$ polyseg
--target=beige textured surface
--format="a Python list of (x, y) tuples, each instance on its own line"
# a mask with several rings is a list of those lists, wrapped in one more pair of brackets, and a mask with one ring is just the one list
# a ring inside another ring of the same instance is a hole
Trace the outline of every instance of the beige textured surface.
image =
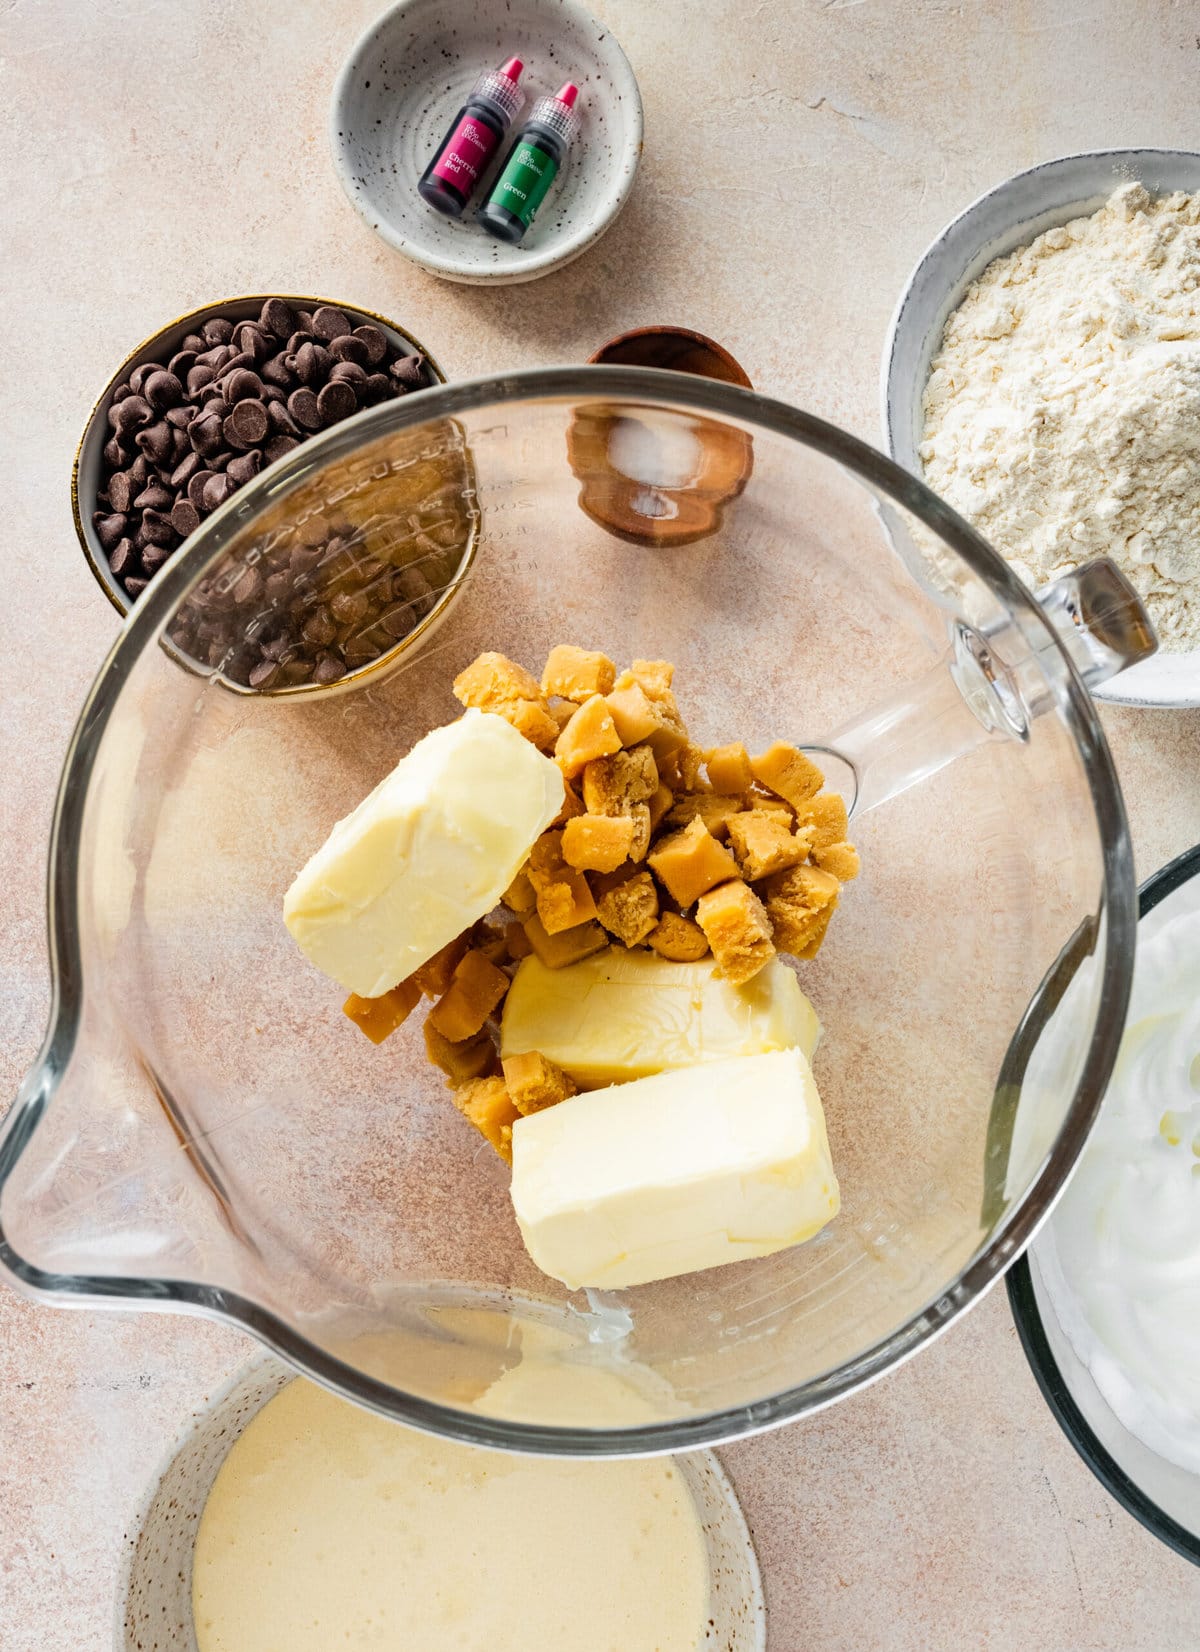
[[(0, 1095), (10, 1096), (39, 1042), (47, 1005), (42, 908), (44, 842), (59, 765), (78, 705), (117, 626), (72, 539), (67, 488), (70, 454), (93, 392), (117, 357), (160, 320), (218, 294), (277, 287), (329, 292), (397, 316), (429, 341), (451, 376), (585, 356), (607, 335), (650, 320), (677, 320), (722, 338), (760, 385), (875, 439), (878, 350), (897, 289), (931, 233), (979, 190), (1037, 159), (1088, 146), (1192, 142), (1197, 36), (1192, 8), (1130, 0), (952, 5), (914, 0), (723, 0), (607, 0), (600, 6), (630, 54), (646, 100), (647, 155), (631, 205), (612, 233), (580, 263), (540, 284), (501, 291), (452, 289), (416, 271), (375, 241), (341, 196), (324, 151), (325, 104), (335, 67), (377, 0), (102, 0), (10, 0), (0, 14), (0, 176), (5, 177), (6, 395), (0, 416), (6, 480), (5, 700), (0, 735), (5, 947), (0, 958)], [(920, 1360), (823, 1418), (727, 1452), (765, 1563), (775, 1652), (929, 1648), (1179, 1652), (1196, 1643), (1200, 1579), (1105, 1499), (1058, 1433), (1032, 1384), (999, 1290)], [(240, 1338), (196, 1321), (35, 1311), (0, 1288), (0, 1650), (109, 1652), (116, 1568), (130, 1515), (177, 1428), (246, 1351)], [(1200, 714), (1105, 713), (1124, 782), (1142, 875), (1200, 836)], [(697, 68), (700, 13), (712, 48)]]

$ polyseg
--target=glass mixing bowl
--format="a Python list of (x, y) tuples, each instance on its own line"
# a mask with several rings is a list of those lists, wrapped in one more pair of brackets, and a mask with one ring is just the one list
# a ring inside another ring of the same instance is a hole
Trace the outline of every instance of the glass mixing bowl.
[[(1070, 1171), (1102, 1095), (1120, 1037), (1132, 963), (1135, 897), (1127, 824), (1106, 745), (1084, 684), (1154, 646), (1127, 594), (1102, 566), (1055, 594), (1049, 617), (984, 543), (917, 480), (832, 426), (746, 390), (675, 374), (595, 366), (547, 370), (437, 389), (365, 412), (308, 443), (236, 495), (170, 563), (133, 611), (84, 708), (66, 763), (51, 846), (49, 923), (54, 992), (51, 1032), (0, 1139), (0, 1260), (17, 1283), (47, 1301), (190, 1309), (242, 1326), (319, 1381), (397, 1418), (462, 1439), (522, 1449), (595, 1454), (686, 1449), (802, 1416), (862, 1385), (917, 1350), (981, 1294), (1029, 1238)], [(339, 991), (303, 960), (281, 923), (282, 895), (303, 860), (417, 738), (458, 713), (450, 681), (480, 650), (499, 649), (534, 668), (564, 639), (630, 658), (673, 659), (682, 711), (699, 742), (795, 740), (825, 751), (831, 780), (849, 792), (863, 867), (818, 958), (797, 967), (826, 1030), (815, 1064), (843, 1197), (840, 1216), (813, 1242), (771, 1257), (619, 1293), (568, 1293), (533, 1267), (513, 1222), (503, 1165), (459, 1116), (424, 1055), (418, 1017), (376, 1049), (342, 1016)], [(1073, 1013), (1068, 1082), (1038, 1099), (1046, 1151), (1007, 1186), (1011, 1085), (998, 1082), (1013, 1026), (1059, 955), (1096, 963)], [(374, 672), (319, 688), (277, 636), (306, 623), (314, 577), (354, 588), (384, 577), (396, 601), (370, 613), (398, 639)], [(689, 509), (706, 531), (683, 545), (657, 533)], [(281, 655), (299, 667), (247, 686), (253, 662)]]

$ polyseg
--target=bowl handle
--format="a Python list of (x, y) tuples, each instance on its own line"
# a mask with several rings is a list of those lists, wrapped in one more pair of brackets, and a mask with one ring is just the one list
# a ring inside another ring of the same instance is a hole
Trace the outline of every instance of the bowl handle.
[[(842, 792), (854, 817), (896, 796), (984, 742), (995, 739), (1028, 740), (1031, 720), (1056, 705), (1053, 677), (1041, 665), (1057, 651), (1049, 638), (1030, 649), (1026, 635), (1015, 626), (1006, 627), (1003, 638), (988, 635), (955, 619), (949, 651), (926, 676), (847, 723), (821, 743), (804, 745), (824, 766), (828, 783)], [(1111, 560), (1099, 557), (1042, 588), (1036, 597), (1061, 645), (1089, 689), (1155, 653), (1159, 643), (1145, 609), (1134, 588)], [(1002, 648), (1018, 637), (1024, 646), (1019, 658), (1003, 657)]]

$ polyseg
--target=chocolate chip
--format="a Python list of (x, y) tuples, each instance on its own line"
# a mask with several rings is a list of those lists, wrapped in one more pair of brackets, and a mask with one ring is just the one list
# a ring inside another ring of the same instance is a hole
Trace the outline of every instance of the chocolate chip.
[(154, 409), (161, 411), (176, 406), (182, 401), (184, 392), (183, 387), (178, 378), (172, 372), (164, 370), (155, 370), (145, 379), (144, 390), (146, 398)]
[(263, 384), (257, 373), (247, 368), (238, 368), (222, 376), (221, 382), (225, 401), (231, 406), (237, 402), (246, 398), (260, 398), (263, 393)]
[(403, 357), (392, 364), (390, 371), (392, 378), (407, 390), (423, 387), (425, 383), (425, 360), (420, 354), (411, 354)]
[(204, 339), (210, 346), (225, 344), (232, 336), (235, 325), (224, 317), (212, 317), (204, 323), (201, 329)]
[(359, 392), (360, 400), (366, 405), (372, 405), (394, 396), (395, 388), (391, 379), (386, 374), (376, 373), (367, 376)]
[(211, 368), (215, 374), (223, 368), (234, 353), (226, 344), (214, 344), (197, 356), (195, 364)]
[(380, 364), (388, 354), (388, 340), (383, 331), (373, 324), (365, 323), (355, 328), (353, 336), (362, 342), (367, 351), (367, 365), (374, 367)]
[(229, 461), (225, 474), (239, 486), (247, 483), (258, 473), (262, 465), (262, 452), (256, 448), (250, 451), (241, 453)]
[(214, 474), (209, 478), (204, 487), (202, 499), (204, 510), (208, 512), (215, 510), (231, 496), (235, 490), (233, 482), (225, 474)]
[(148, 509), (144, 512), (140, 532), (147, 543), (160, 546), (174, 546), (177, 536), (169, 518), (157, 509)]
[(206, 341), (199, 332), (192, 332), (185, 336), (181, 345), (182, 350), (198, 354), (206, 348)]
[(204, 466), (200, 455), (191, 450), (173, 470), (169, 479), (169, 485), (177, 492), (186, 488), (194, 476)]
[(303, 330), (298, 330), (290, 335), (286, 343), (286, 351), (290, 356), (297, 351), (306, 343), (317, 343), (316, 336), (311, 331)]
[(143, 484), (150, 478), (150, 464), (145, 454), (138, 452), (129, 467), (130, 473), (139, 484)]
[(194, 364), (196, 359), (196, 351), (184, 348), (171, 357), (168, 363), (168, 371), (173, 374), (182, 382), (186, 381), (186, 377), (188, 372)]
[(147, 381), (152, 375), (159, 370), (159, 363), (149, 362), (138, 365), (131, 373), (128, 381), (132, 394), (143, 395)]
[(300, 445), (296, 438), (286, 435), (278, 435), (271, 438), (265, 445), (263, 452), (267, 463), (273, 463), (295, 449)]
[(296, 328), (296, 316), (290, 305), (282, 298), (270, 298), (264, 304), (260, 313), (260, 322), (263, 328), (284, 342)]
[(193, 503), (187, 497), (181, 497), (176, 502), (170, 514), (171, 524), (181, 538), (185, 538), (199, 526), (200, 515)]
[(110, 398), (110, 404), (115, 405), (119, 402), (125, 399), (133, 393), (131, 386), (127, 383), (121, 383), (113, 391)]
[(287, 357), (283, 352), (267, 360), (262, 366), (261, 377), (266, 384), (272, 384), (285, 389), (290, 389), (295, 382), (293, 373), (287, 363)]
[(125, 534), (128, 526), (128, 516), (124, 513), (117, 512), (106, 514), (98, 511), (93, 517), (93, 525), (102, 547), (107, 551), (113, 548)]
[(332, 359), (328, 350), (316, 343), (305, 343), (288, 360), (288, 364), (303, 383), (311, 387), (324, 383), (332, 365)]
[(306, 642), (325, 648), (334, 641), (337, 633), (337, 627), (328, 610), (319, 607), (305, 622), (301, 632)]
[(107, 553), (111, 570), (118, 579), (135, 570), (138, 560), (132, 539), (126, 536), (118, 540), (114, 546)]
[(200, 455), (208, 457), (216, 453), (222, 445), (222, 421), (219, 414), (206, 410), (196, 417), (189, 428), (188, 435), (192, 448)]
[(280, 668), (274, 661), (264, 660), (251, 668), (248, 679), (250, 687), (258, 689), (266, 689), (272, 687), (279, 675)]
[(159, 469), (172, 470), (190, 450), (186, 429), (171, 425), (171, 449), (169, 457), (160, 463)]
[(365, 384), (368, 376), (364, 368), (356, 363), (349, 361), (340, 361), (335, 363), (330, 375), (330, 382), (344, 382), (350, 385), (355, 391), (357, 395)]
[(187, 394), (191, 397), (197, 397), (202, 390), (213, 381), (215, 374), (212, 368), (202, 363), (197, 363), (188, 370), (186, 380)]
[(353, 334), (345, 334), (334, 338), (329, 347), (331, 355), (338, 361), (352, 362), (364, 368), (370, 364), (370, 354), (364, 341)]
[(323, 425), (330, 425), (354, 413), (357, 407), (357, 400), (353, 388), (342, 380), (332, 380), (322, 388), (317, 398), (317, 405)]
[(149, 423), (153, 418), (153, 410), (147, 400), (139, 395), (130, 394), (119, 403), (109, 408), (108, 419), (111, 428), (120, 436), (124, 436)]
[(199, 509), (203, 508), (204, 491), (208, 483), (216, 473), (206, 468), (197, 471), (192, 475), (187, 484), (186, 489), (188, 500)]
[(123, 471), (117, 471), (110, 477), (107, 490), (108, 502), (114, 512), (127, 513), (131, 508), (139, 490), (138, 485), (131, 475)]
[(336, 681), (346, 675), (347, 667), (332, 654), (325, 654), (319, 658), (315, 667), (312, 678), (313, 682), (325, 685)]
[(225, 440), (230, 446), (243, 451), (255, 446), (265, 438), (269, 427), (267, 410), (260, 400), (245, 399), (237, 402), (223, 422), (222, 431)]
[(311, 389), (305, 387), (292, 392), (287, 401), (287, 410), (298, 425), (311, 432), (322, 428), (323, 421), (318, 404), (318, 399)]
[(139, 431), (135, 439), (136, 444), (142, 454), (155, 465), (163, 463), (170, 457), (172, 450), (172, 436), (171, 427), (162, 420)]
[(129, 462), (130, 450), (121, 443), (120, 438), (114, 435), (106, 443), (103, 450), (104, 464), (111, 470), (117, 470), (122, 468)]
[(252, 355), (256, 364), (264, 360), (269, 350), (267, 333), (256, 321), (244, 321), (236, 327), (233, 337), (233, 341), (239, 351)]
[(133, 577), (127, 577), (124, 581), (125, 590), (134, 600), (145, 590), (150, 582), (147, 578)]
[(134, 501), (135, 508), (144, 511), (150, 509), (162, 511), (170, 508), (173, 502), (172, 494), (156, 480), (150, 482), (137, 496)]
[(146, 575), (152, 577), (170, 558), (173, 553), (174, 546), (159, 545), (153, 544), (142, 553), (142, 565)]
[(321, 306), (313, 312), (311, 328), (318, 338), (327, 342), (351, 332), (351, 323), (342, 311), (331, 306)]
[(191, 405), (183, 405), (174, 407), (168, 410), (165, 416), (168, 423), (177, 429), (186, 429), (196, 415), (197, 409)]
[(268, 404), (268, 418), (273, 429), (282, 434), (293, 436), (301, 435), (300, 427), (289, 412), (285, 402), (281, 401), (274, 401)]

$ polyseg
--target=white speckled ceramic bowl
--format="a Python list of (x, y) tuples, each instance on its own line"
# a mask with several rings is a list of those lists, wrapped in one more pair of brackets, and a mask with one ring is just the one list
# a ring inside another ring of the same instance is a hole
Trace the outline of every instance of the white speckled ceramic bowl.
[[(920, 476), (919, 448), (923, 423), (921, 403), (932, 359), (939, 346), (946, 321), (991, 260), (1015, 251), (1052, 227), (1096, 211), (1115, 188), (1137, 180), (1153, 193), (1200, 190), (1200, 153), (1161, 149), (1117, 149), (1065, 156), (1017, 174), (975, 200), (938, 235), (919, 260), (903, 290), (884, 345), (881, 382), (883, 436), (886, 449), (902, 466)], [(1200, 705), (1200, 649), (1187, 653), (1158, 653), (1095, 690), (1097, 699), (1143, 707), (1184, 707)]]
[[(294, 1377), (294, 1372), (273, 1356), (264, 1356), (244, 1367), (188, 1428), (149, 1489), (135, 1528), (127, 1534), (116, 1612), (115, 1652), (197, 1652), (191, 1605), (193, 1548), (200, 1519), (212, 1484), (229, 1450), (256, 1413)], [(704, 1652), (767, 1652), (767, 1621), (760, 1572), (750, 1535), (732, 1487), (714, 1454), (695, 1451), (674, 1460), (694, 1500), (707, 1540), (710, 1580), (709, 1621), (702, 1644)]]
[[(615, 220), (630, 193), (642, 149), (642, 107), (636, 81), (626, 57), (608, 29), (574, 0), (507, 0), (503, 7), (480, 6), (475, 0), (401, 0), (375, 22), (357, 43), (337, 78), (330, 117), (330, 138), (336, 171), (352, 203), (375, 232), (401, 253), (446, 279), (469, 284), (502, 284), (529, 281), (573, 260), (587, 250)], [(493, 239), (474, 220), (516, 132), (538, 96), (553, 94), (568, 77), (579, 86), (581, 126), (543, 208), (520, 244), (510, 245)], [(526, 64), (520, 82), (527, 99), (461, 220), (443, 217), (417, 194), (417, 182), (481, 71), (495, 68), (514, 54)]]

